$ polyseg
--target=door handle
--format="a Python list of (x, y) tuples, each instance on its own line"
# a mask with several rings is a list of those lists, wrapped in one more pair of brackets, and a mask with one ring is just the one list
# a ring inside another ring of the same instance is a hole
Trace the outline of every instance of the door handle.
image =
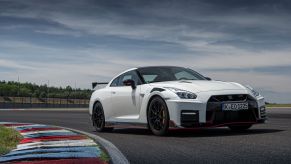
[(116, 94), (116, 92), (114, 91), (110, 92), (113, 94)]

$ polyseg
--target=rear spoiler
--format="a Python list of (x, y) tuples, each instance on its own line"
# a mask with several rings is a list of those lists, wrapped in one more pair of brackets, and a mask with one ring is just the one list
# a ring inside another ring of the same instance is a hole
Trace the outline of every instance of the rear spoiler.
[(110, 83), (108, 82), (92, 82), (92, 89), (93, 89), (98, 85), (104, 85)]

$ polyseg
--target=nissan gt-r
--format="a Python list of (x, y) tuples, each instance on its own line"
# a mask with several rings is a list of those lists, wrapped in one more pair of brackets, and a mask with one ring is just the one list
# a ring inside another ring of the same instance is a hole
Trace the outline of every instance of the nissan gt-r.
[[(103, 88), (95, 90), (90, 98), (89, 111), (93, 125), (97, 131), (111, 130), (115, 127), (123, 127), (126, 125), (147, 127), (156, 135), (165, 135), (172, 128), (190, 128), (219, 127), (226, 126), (233, 130), (245, 130), (258, 123), (264, 123), (266, 119), (265, 102), (264, 98), (258, 92), (248, 85), (243, 85), (233, 82), (228, 82), (213, 80), (200, 74), (197, 72), (188, 68), (169, 66), (153, 66), (147, 67), (132, 68), (121, 73), (115, 77)], [(94, 83), (94, 87), (105, 83)]]

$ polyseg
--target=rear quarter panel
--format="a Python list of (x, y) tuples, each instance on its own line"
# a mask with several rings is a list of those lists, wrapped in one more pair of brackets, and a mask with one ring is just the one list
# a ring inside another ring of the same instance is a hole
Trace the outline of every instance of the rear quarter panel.
[(110, 101), (111, 95), (110, 89), (111, 88), (107, 87), (99, 90), (94, 91), (90, 99), (89, 110), (89, 114), (92, 115), (93, 107), (94, 109), (94, 104), (99, 101), (102, 104), (105, 116), (105, 120), (108, 116), (110, 116), (111, 109), (111, 105)]

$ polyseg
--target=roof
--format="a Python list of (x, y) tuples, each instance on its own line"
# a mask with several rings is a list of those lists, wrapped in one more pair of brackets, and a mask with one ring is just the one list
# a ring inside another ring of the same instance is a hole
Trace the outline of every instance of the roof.
[(176, 66), (144, 66), (140, 67), (137, 67), (137, 69), (144, 68), (150, 68), (163, 67), (175, 67), (182, 68), (184, 67)]

